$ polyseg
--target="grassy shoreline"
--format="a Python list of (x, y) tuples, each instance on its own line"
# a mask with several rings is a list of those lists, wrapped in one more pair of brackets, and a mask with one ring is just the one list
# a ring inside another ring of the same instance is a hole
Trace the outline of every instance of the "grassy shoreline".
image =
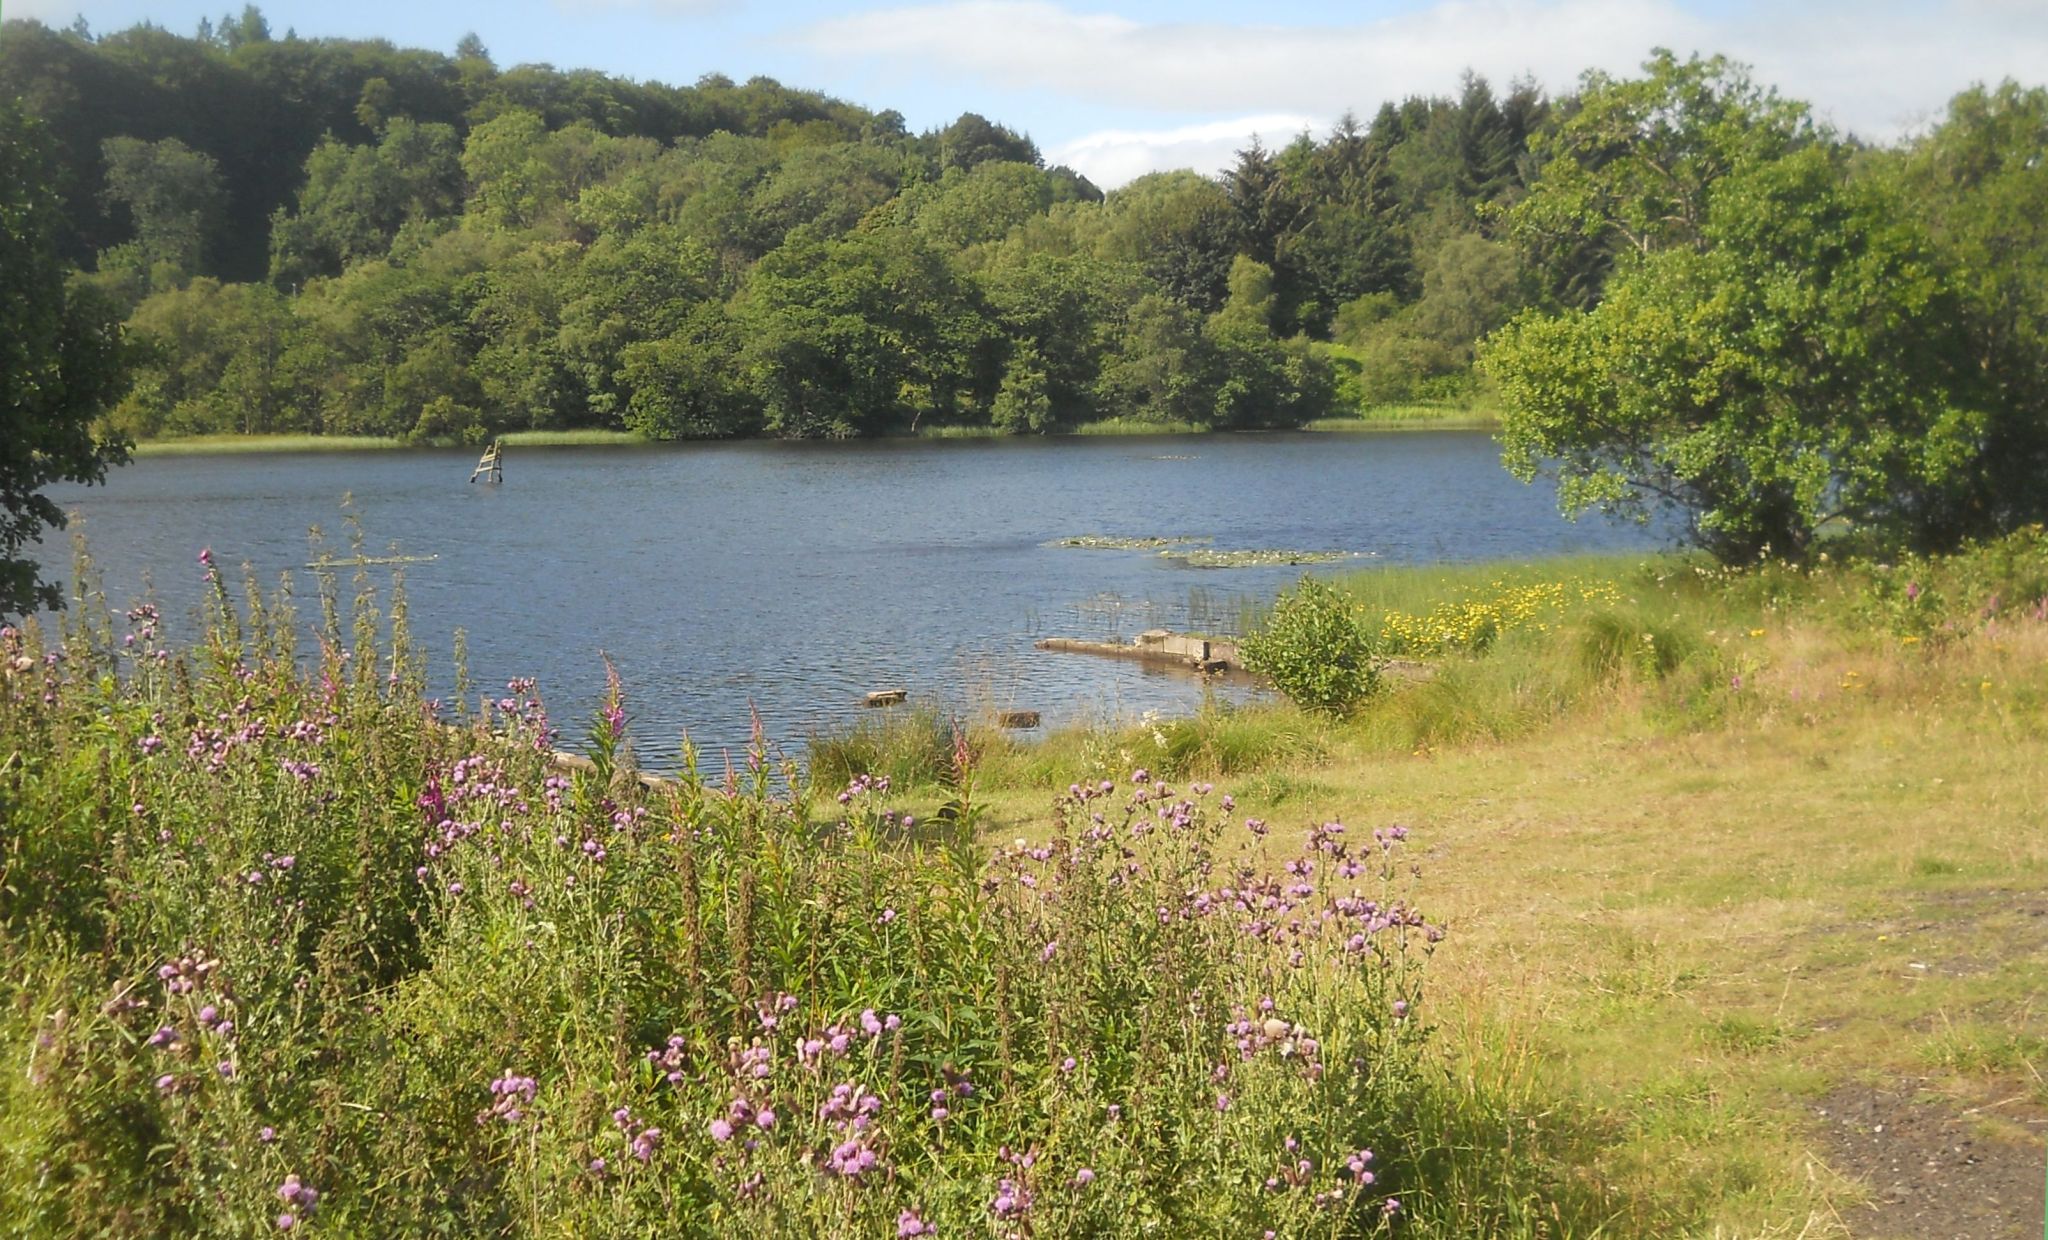
[(296, 434), (270, 435), (206, 435), (189, 437), (148, 439), (137, 442), (133, 454), (138, 457), (194, 455), (303, 452), (380, 451), (400, 450), (412, 446), (397, 438), (376, 436), (331, 436)]
[[(333, 436), (283, 433), (246, 435), (230, 434), (145, 439), (136, 443), (135, 456), (157, 456), (342, 451), (374, 451), (479, 447), (446, 440), (415, 442), (388, 436)], [(1499, 425), (1497, 416), (1486, 411), (1414, 405), (1364, 411), (1358, 415), (1318, 419), (1300, 429), (1324, 434), (1424, 430), (1493, 430)], [(507, 432), (498, 441), (510, 448), (593, 446), (623, 447), (654, 446), (684, 442), (652, 440), (630, 431), (575, 429)], [(1206, 429), (1191, 423), (1165, 424), (1116, 419), (1082, 424), (1050, 438), (1244, 433)], [(939, 439), (1001, 439), (1013, 437), (994, 428), (941, 426), (921, 429), (896, 438)]]

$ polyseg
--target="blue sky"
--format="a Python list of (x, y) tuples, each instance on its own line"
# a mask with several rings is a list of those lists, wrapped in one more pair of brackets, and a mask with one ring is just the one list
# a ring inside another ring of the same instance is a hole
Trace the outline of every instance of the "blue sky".
[[(1627, 73), (1652, 46), (1727, 53), (1754, 66), (1758, 78), (1810, 103), (1840, 127), (1883, 141), (1928, 123), (1954, 92), (1980, 79), (2048, 82), (2048, 0), (1365, 0), (1355, 2), (1178, 0), (900, 0), (833, 4), (807, 0), (511, 0), (485, 5), (393, 0), (275, 0), (261, 6), (277, 34), (387, 38), (398, 44), (450, 50), (465, 32), (476, 31), (501, 65), (538, 61), (686, 84), (714, 70), (741, 79), (760, 73), (877, 108), (894, 107), (922, 130), (972, 109), (1033, 134), (1051, 161), (1071, 163), (1109, 187), (1155, 167), (1190, 166), (1214, 172), (1252, 132), (1279, 144), (1304, 127), (1320, 130), (1349, 107), (1367, 117), (1387, 98), (1452, 91), (1468, 66), (1501, 84), (1522, 73), (1561, 91), (1587, 66)], [(221, 0), (3, 0), (7, 16), (31, 16), (62, 26), (81, 14), (100, 33), (148, 20), (183, 33), (232, 6)]]

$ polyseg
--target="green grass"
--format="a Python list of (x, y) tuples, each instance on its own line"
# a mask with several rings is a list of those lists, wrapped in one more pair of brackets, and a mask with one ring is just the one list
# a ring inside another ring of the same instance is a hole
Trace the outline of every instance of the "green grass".
[[(385, 450), (413, 447), (443, 448), (461, 446), (451, 441), (416, 442), (388, 436), (290, 434), (223, 434), (143, 440), (135, 448), (137, 456), (250, 453)], [(511, 431), (499, 438), (506, 447), (610, 446), (644, 445), (652, 442), (633, 432), (593, 429)], [(483, 445), (468, 445), (481, 451)]]
[(914, 437), (924, 439), (961, 440), (972, 439), (994, 439), (1011, 437), (1011, 432), (991, 426), (959, 425), (928, 425), (919, 427), (914, 433)]
[(905, 704), (874, 709), (853, 726), (811, 736), (806, 745), (810, 776), (822, 786), (839, 787), (864, 774), (888, 776), (896, 787), (905, 789), (943, 785), (951, 775), (954, 746), (950, 721), (928, 705)]
[(1155, 422), (1132, 418), (1112, 418), (1083, 423), (1075, 427), (1068, 433), (1081, 436), (1111, 436), (1178, 435), (1208, 433), (1212, 428), (1197, 424), (1184, 422)]
[(611, 446), (644, 446), (653, 442), (635, 432), (587, 428), (581, 429), (520, 431), (507, 433), (499, 437), (499, 442), (508, 447)]
[(1320, 431), (1452, 430), (1495, 430), (1500, 424), (1499, 409), (1483, 404), (1404, 403), (1366, 407), (1354, 414), (1319, 419), (1308, 424), (1305, 429)]
[(1574, 579), (1620, 583), (1631, 588), (1651, 584), (1653, 577), (1686, 571), (1694, 561), (1688, 556), (1651, 553), (1593, 553), (1535, 559), (1464, 564), (1385, 565), (1335, 576), (1331, 583), (1367, 609), (1425, 612), (1437, 604), (1493, 593), (1503, 589)]
[(135, 455), (153, 456), (285, 452), (351, 451), (400, 449), (409, 445), (394, 437), (372, 436), (330, 436), (302, 434), (250, 435), (222, 434), (145, 440), (136, 444)]

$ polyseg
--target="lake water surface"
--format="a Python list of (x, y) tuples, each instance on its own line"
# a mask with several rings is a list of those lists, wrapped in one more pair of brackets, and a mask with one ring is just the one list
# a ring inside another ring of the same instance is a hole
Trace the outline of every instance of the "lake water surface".
[(1654, 545), (1655, 535), (1633, 526), (1561, 520), (1550, 485), (1513, 482), (1484, 432), (803, 443), (759, 442), (663, 447), (510, 449), (502, 486), (466, 483), (476, 453), (435, 451), (147, 457), (114, 472), (104, 488), (61, 488), (54, 498), (79, 515), (113, 603), (136, 600), (152, 580), (175, 639), (194, 635), (201, 547), (230, 569), (248, 562), (267, 584), (294, 570), (301, 615), (314, 616), (307, 530), (317, 524), (345, 556), (341, 496), (352, 493), (372, 553), (436, 557), (404, 568), (414, 631), (429, 652), (438, 692), (449, 688), (451, 634), (464, 629), (475, 683), (491, 690), (513, 676), (537, 676), (568, 739), (576, 741), (604, 683), (599, 651), (611, 654), (625, 678), (642, 762), (664, 766), (684, 730), (707, 752), (744, 744), (756, 708), (771, 736), (794, 752), (808, 733), (860, 718), (864, 692), (894, 686), (952, 709), (1036, 708), (1051, 726), (1071, 719), (1192, 708), (1204, 691), (1193, 679), (1124, 662), (1032, 650), (1044, 635), (1123, 639), (1149, 627), (1233, 630), (1247, 601), (1269, 598), (1301, 568), (1196, 569), (1148, 552), (1050, 548), (1048, 541), (1081, 534), (1212, 537), (1216, 548), (1338, 549), (1372, 556), (1317, 572), (1402, 563), (1513, 558)]

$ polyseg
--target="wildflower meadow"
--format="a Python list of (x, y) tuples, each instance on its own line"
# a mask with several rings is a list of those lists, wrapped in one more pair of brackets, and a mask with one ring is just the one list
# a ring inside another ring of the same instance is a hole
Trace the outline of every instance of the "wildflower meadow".
[(631, 769), (631, 704), (618, 680), (578, 741), (592, 762), (572, 771), (556, 761), (561, 728), (530, 681), (470, 704), (429, 701), (398, 593), (320, 583), (321, 621), (302, 625), (289, 596), (233, 590), (203, 553), (212, 617), (197, 641), (175, 646), (156, 610), (75, 606), (56, 626), (0, 629), (0, 1214), (10, 1235), (662, 1235), (974, 1236), (1395, 1234), (1430, 1204), (1417, 1111), (1427, 1090), (1424, 964), (1442, 931), (1405, 898), (1404, 828), (1317, 821), (1272, 835), (1216, 787), (1133, 771), (1052, 791), (1042, 831), (1008, 844), (982, 838), (974, 746), (958, 733), (938, 813), (911, 814), (880, 775), (820, 788), (759, 740), (742, 759), (704, 771), (686, 748), (678, 778), (642, 781)]

